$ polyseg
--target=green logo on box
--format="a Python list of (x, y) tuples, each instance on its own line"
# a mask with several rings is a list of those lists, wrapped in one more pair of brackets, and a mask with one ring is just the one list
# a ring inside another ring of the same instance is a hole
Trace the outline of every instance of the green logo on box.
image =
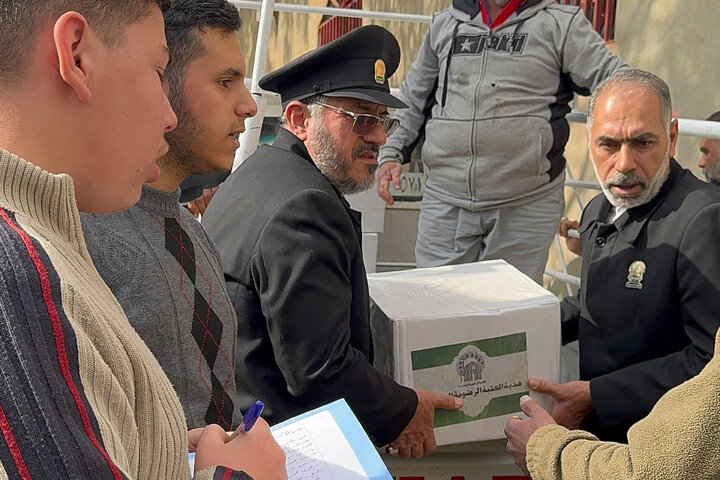
[(438, 427), (462, 423), (505, 415), (519, 411), (518, 401), (521, 396), (528, 393), (527, 382), (527, 345), (525, 332), (496, 337), (488, 338), (412, 351), (411, 356), (414, 386), (464, 399), (463, 409), (456, 411), (436, 410), (434, 426)]

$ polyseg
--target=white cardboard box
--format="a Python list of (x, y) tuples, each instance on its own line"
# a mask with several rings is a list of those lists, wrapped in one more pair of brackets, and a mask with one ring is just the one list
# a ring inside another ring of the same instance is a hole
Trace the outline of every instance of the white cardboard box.
[[(436, 411), (435, 432), (438, 445), (504, 438), (503, 429), (508, 419), (519, 412), (518, 398), (528, 393), (527, 377), (539, 377), (554, 382), (559, 380), (560, 323), (559, 304), (557, 297), (502, 260), (368, 275), (372, 304), (371, 308), (377, 360), (376, 367), (402, 384), (463, 398), (465, 403), (460, 411)], [(532, 393), (547, 408), (551, 407), (550, 399)]]

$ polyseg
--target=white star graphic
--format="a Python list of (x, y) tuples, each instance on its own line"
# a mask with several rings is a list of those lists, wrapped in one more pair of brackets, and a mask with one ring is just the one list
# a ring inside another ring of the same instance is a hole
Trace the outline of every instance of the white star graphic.
[(470, 39), (466, 39), (461, 45), (461, 51), (465, 52), (466, 50), (467, 52), (471, 51), (471, 49), (475, 42), (474, 41), (470, 41)]

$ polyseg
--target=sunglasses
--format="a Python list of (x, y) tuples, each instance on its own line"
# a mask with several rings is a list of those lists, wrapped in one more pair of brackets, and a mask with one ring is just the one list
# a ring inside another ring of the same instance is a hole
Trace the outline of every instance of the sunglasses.
[(315, 102), (313, 104), (319, 105), (328, 108), (353, 119), (353, 123), (352, 132), (359, 136), (365, 136), (370, 134), (379, 122), (387, 136), (391, 135), (394, 130), (399, 126), (399, 120), (389, 117), (381, 117), (369, 114), (360, 114), (345, 110), (341, 108), (323, 103)]

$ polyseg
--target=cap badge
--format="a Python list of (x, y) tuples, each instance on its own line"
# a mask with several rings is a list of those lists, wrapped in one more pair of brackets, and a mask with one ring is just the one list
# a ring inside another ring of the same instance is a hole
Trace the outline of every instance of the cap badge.
[(385, 62), (381, 59), (377, 59), (374, 65), (374, 79), (376, 83), (381, 84), (385, 84), (386, 67)]
[(636, 260), (629, 266), (627, 281), (625, 284), (626, 288), (635, 289), (639, 290), (643, 288), (642, 282), (646, 271), (646, 266), (644, 262)]

